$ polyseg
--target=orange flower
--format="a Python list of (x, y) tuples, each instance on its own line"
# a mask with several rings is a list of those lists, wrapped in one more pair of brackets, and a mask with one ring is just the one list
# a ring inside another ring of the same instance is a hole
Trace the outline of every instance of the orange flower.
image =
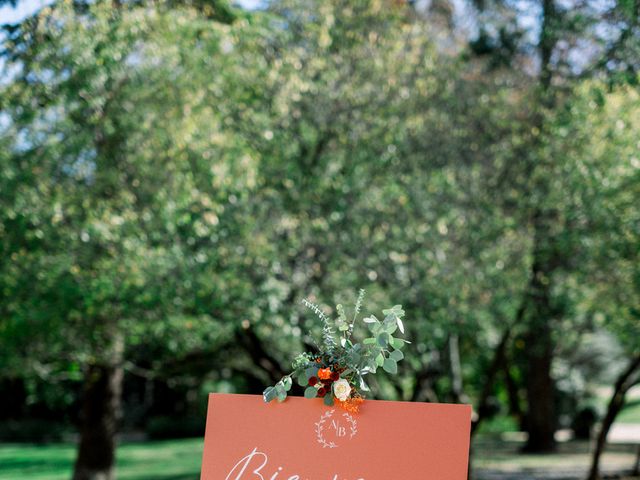
[(351, 413), (358, 413), (360, 406), (365, 400), (361, 397), (353, 397), (344, 401), (336, 400), (337, 405)]
[(322, 380), (326, 380), (330, 379), (332, 373), (330, 368), (324, 368), (318, 370), (318, 377)]

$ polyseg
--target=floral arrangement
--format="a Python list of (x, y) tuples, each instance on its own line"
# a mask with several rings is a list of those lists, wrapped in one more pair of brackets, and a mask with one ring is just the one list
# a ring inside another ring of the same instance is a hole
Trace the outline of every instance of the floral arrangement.
[(298, 384), (305, 388), (304, 393), (305, 398), (323, 398), (325, 404), (329, 406), (336, 404), (350, 412), (357, 412), (364, 399), (365, 392), (370, 391), (364, 377), (371, 373), (375, 374), (379, 367), (391, 374), (397, 373), (397, 365), (404, 357), (402, 349), (408, 341), (394, 336), (398, 330), (404, 335), (403, 317), (405, 313), (401, 305), (396, 305), (389, 309), (383, 311), (384, 318), (380, 320), (374, 315), (363, 318), (363, 322), (368, 328), (368, 336), (360, 342), (356, 342), (353, 337), (355, 327), (365, 294), (365, 290), (360, 290), (355, 306), (353, 314), (349, 316), (342, 305), (336, 305), (337, 319), (330, 318), (315, 304), (307, 300), (303, 300), (304, 305), (314, 312), (323, 324), (322, 339), (317, 352), (305, 352), (297, 356), (292, 365), (293, 371), (274, 385), (266, 388), (263, 394), (265, 403), (274, 400), (282, 402), (286, 399), (295, 378)]

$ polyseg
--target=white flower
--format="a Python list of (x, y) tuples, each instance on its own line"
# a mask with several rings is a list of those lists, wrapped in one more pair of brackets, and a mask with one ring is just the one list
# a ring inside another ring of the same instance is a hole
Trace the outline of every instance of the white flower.
[(333, 384), (333, 390), (335, 397), (339, 399), (340, 401), (344, 401), (348, 399), (351, 392), (351, 387), (348, 381), (344, 379), (340, 379)]

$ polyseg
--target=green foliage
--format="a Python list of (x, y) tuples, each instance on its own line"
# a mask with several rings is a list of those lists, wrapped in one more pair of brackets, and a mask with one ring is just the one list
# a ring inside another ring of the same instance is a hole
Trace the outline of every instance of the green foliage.
[[(335, 320), (328, 317), (319, 306), (304, 298), (303, 304), (313, 311), (323, 324), (322, 342), (316, 352), (304, 352), (295, 359), (293, 372), (283, 378), (274, 386), (266, 388), (263, 393), (264, 401), (269, 402), (276, 399), (281, 402), (285, 400), (292, 384), (292, 377), (296, 377), (300, 386), (305, 387), (304, 398), (324, 397), (326, 405), (333, 405), (334, 397), (344, 401), (350, 398), (362, 398), (369, 388), (364, 379), (366, 375), (376, 373), (380, 366), (389, 374), (398, 374), (398, 362), (405, 358), (400, 349), (409, 341), (392, 336), (399, 329), (404, 334), (402, 319), (405, 313), (400, 304), (383, 311), (385, 318), (382, 322), (372, 315), (363, 319), (369, 330), (368, 335), (361, 342), (353, 342), (352, 336), (364, 296), (364, 290), (361, 288), (356, 302), (352, 319), (348, 321), (344, 307), (339, 304), (336, 308), (339, 316)], [(344, 380), (349, 383), (349, 391), (343, 396), (336, 392), (337, 385)]]
[(311, 309), (322, 322), (322, 348), (331, 356), (333, 355), (337, 346), (334, 336), (334, 324), (340, 324), (344, 321), (340, 317), (337, 322), (334, 322), (329, 319), (316, 304), (312, 303), (305, 299), (303, 299), (303, 303), (307, 308)]
[[(8, 368), (20, 370), (26, 359), (36, 365), (64, 362), (113, 362), (113, 345), (124, 339), (127, 350), (156, 341), (173, 356), (212, 346), (229, 332), (214, 313), (220, 301), (229, 301), (237, 290), (227, 276), (245, 262), (242, 257), (228, 255), (251, 225), (228, 227), (238, 213), (236, 203), (251, 192), (255, 165), (243, 148), (244, 141), (219, 127), (227, 114), (216, 107), (234, 75), (234, 58), (221, 52), (223, 44), (256, 37), (201, 18), (195, 10), (180, 8), (176, 10), (130, 8), (114, 9), (110, 2), (99, 2), (80, 12), (65, 2), (44, 11), (21, 34), (6, 41), (8, 49), (21, 55), (8, 57), (3, 69), (14, 81), (1, 85), (2, 112), (9, 121), (3, 125), (2, 142), (5, 146), (0, 163), (1, 216), (0, 247), (4, 261), (0, 273), (1, 332), (2, 354)], [(218, 57), (218, 67), (228, 75), (227, 80), (192, 67), (207, 63), (214, 56)], [(206, 160), (215, 156), (215, 166)]]

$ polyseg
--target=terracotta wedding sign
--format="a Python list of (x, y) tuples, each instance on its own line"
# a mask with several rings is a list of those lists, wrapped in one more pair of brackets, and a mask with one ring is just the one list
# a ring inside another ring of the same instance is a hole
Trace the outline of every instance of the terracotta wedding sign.
[(288, 398), (285, 402), (265, 404), (261, 396), (245, 395), (211, 394), (209, 400), (201, 480), (466, 480), (470, 432), (471, 408), (465, 405), (433, 404), (366, 400), (358, 413), (349, 413), (339, 407), (326, 407), (320, 399)]

